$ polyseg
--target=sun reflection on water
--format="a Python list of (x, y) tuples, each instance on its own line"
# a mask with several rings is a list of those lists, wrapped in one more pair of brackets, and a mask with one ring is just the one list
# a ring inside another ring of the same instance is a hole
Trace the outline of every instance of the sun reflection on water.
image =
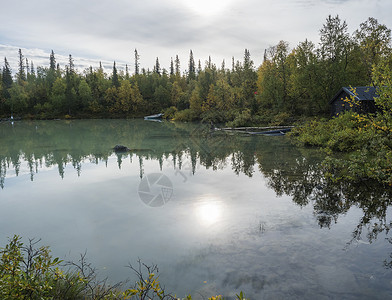
[(215, 197), (209, 196), (205, 196), (201, 201), (196, 204), (196, 215), (198, 220), (202, 225), (206, 226), (210, 226), (217, 223), (222, 219), (223, 213), (223, 206), (222, 201), (218, 199)]

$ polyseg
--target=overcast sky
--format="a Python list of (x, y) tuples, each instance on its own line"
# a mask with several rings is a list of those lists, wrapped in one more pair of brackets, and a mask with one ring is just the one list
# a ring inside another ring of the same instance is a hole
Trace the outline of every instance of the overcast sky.
[(134, 69), (134, 49), (138, 49), (141, 67), (152, 69), (158, 56), (161, 67), (169, 68), (171, 58), (179, 55), (182, 73), (187, 67), (190, 48), (196, 61), (200, 59), (204, 63), (210, 54), (213, 62), (220, 66), (224, 58), (228, 67), (231, 63), (231, 58), (242, 60), (245, 48), (250, 50), (251, 56), (257, 67), (262, 61), (264, 49), (277, 44), (281, 40), (288, 41), (292, 49), (305, 38), (319, 44), (319, 31), (329, 14), (333, 16), (338, 15), (347, 22), (351, 33), (370, 17), (376, 18), (380, 23), (392, 28), (392, 0), (386, 0), (55, 0), (8, 0), (1, 3), (0, 30), (0, 55), (1, 61), (6, 56), (15, 72), (17, 68), (18, 49), (21, 48), (24, 56), (33, 61), (35, 66), (48, 66), (50, 50), (54, 50), (57, 61), (63, 67), (70, 53), (73, 57), (77, 66), (98, 66), (100, 60), (110, 69), (114, 60), (119, 67), (128, 65), (132, 74)]

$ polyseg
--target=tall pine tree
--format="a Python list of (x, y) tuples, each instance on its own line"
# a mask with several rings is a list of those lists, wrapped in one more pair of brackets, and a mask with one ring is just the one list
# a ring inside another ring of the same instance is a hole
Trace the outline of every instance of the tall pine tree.
[(54, 71), (56, 68), (56, 62), (54, 52), (52, 49), (50, 56), (50, 69)]
[(188, 79), (191, 80), (195, 79), (196, 77), (196, 72), (195, 63), (192, 50), (190, 50), (190, 55), (189, 60)]
[(170, 69), (170, 76), (173, 76), (174, 74), (174, 64), (173, 59), (171, 56)]
[(155, 62), (154, 70), (153, 71), (159, 75), (161, 75), (161, 70), (159, 60), (157, 56), (156, 60), (156, 64)]
[(178, 55), (176, 55), (175, 62), (175, 73), (178, 77), (180, 74), (180, 61)]
[(19, 49), (19, 69), (17, 75), (17, 79), (19, 84), (22, 85), (25, 80), (26, 82), (26, 76), (25, 71), (24, 60), (23, 55), (21, 49)]
[(71, 54), (69, 54), (69, 71), (72, 75), (73, 74), (75, 73), (74, 68), (74, 61)]
[[(5, 62), (4, 65), (2, 72), (2, 80), (3, 92), (7, 91), (12, 86), (13, 82), (12, 75), (12, 71), (6, 57), (4, 59)], [(9, 94), (8, 93), (8, 97), (5, 98), (9, 98)]]
[(119, 79), (118, 76), (117, 71), (116, 64), (115, 61), (113, 65), (112, 82), (112, 86), (116, 87), (116, 88), (120, 87)]
[(138, 53), (136, 47), (134, 51), (135, 63), (135, 75), (138, 75), (139, 73), (139, 67), (140, 63), (139, 62), (140, 57)]

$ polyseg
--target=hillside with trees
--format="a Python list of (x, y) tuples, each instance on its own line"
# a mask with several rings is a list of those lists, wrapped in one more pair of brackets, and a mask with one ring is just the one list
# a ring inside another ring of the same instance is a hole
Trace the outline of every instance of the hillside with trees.
[(325, 116), (329, 114), (328, 100), (343, 86), (363, 86), (372, 84), (372, 68), (382, 60), (391, 61), (391, 30), (371, 17), (350, 35), (346, 22), (337, 17), (329, 16), (319, 32), (320, 40), (316, 43), (306, 39), (291, 50), (287, 42), (283, 41), (265, 50), (263, 62), (260, 66), (255, 66), (249, 50), (245, 49), (242, 61), (232, 59), (231, 63), (223, 61), (218, 67), (210, 57), (204, 62), (195, 60), (191, 49), (188, 62), (179, 62), (178, 55), (170, 61), (170, 70), (161, 68), (158, 56), (152, 70), (140, 67), (138, 50), (134, 50), (134, 73), (130, 74), (127, 65), (124, 70), (119, 71), (114, 61), (111, 74), (106, 73), (101, 65), (97, 67), (90, 67), (81, 72), (75, 69), (73, 57), (69, 54), (69, 63), (63, 67), (56, 63), (55, 52), (51, 52), (47, 66), (34, 66), (19, 49), (19, 66), (14, 76), (6, 57), (0, 76), (0, 116), (4, 118), (11, 115), (26, 118), (42, 119), (63, 118), (121, 118), (136, 117), (164, 111), (167, 117), (185, 121), (201, 120), (227, 124), (231, 126), (240, 126), (260, 124), (288, 124), (304, 117)]

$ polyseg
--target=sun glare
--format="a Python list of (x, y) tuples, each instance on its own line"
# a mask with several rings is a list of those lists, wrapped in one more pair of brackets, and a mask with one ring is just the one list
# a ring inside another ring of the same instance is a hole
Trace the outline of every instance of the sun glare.
[(206, 199), (206, 201), (204, 201), (198, 204), (196, 210), (197, 215), (199, 222), (203, 225), (208, 226), (212, 225), (216, 223), (221, 219), (223, 211), (223, 208), (221, 203), (212, 199)]
[(231, 2), (230, 0), (183, 0), (182, 3), (183, 3), (190, 9), (196, 13), (200, 15), (214, 15), (224, 11), (224, 9), (228, 7)]

